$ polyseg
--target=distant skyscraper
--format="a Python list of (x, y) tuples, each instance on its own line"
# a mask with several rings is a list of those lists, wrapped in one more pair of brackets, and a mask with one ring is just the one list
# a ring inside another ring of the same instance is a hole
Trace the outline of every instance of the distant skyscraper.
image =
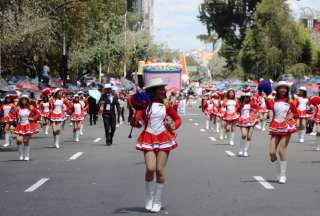
[(141, 23), (139, 22), (134, 25), (133, 30), (136, 31), (141, 29), (146, 30), (152, 35), (153, 34), (154, 26), (154, 0), (127, 0), (128, 10), (136, 13), (141, 16)]

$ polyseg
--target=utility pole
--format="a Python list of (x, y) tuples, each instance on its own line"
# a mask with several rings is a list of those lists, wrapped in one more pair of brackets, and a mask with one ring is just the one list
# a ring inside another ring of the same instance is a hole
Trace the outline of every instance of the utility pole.
[(124, 17), (124, 45), (125, 49), (124, 60), (124, 66), (123, 71), (124, 69), (123, 74), (124, 78), (126, 78), (127, 74), (126, 55), (127, 57), (127, 36), (126, 32), (127, 30), (127, 12), (126, 10)]

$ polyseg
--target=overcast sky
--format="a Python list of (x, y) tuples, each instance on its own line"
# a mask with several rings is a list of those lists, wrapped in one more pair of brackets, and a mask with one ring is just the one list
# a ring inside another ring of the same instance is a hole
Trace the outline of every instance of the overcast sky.
[[(197, 17), (200, 3), (204, 0), (155, 0), (155, 32), (154, 34), (156, 42), (161, 43), (165, 43), (171, 48), (187, 50), (192, 49), (202, 48), (206, 47), (196, 38), (197, 35), (206, 33), (206, 27), (200, 23)], [(297, 4), (297, 0), (288, 0), (288, 2), (293, 11), (295, 15), (299, 15), (299, 8), (306, 6), (312, 7), (320, 10), (320, 0), (301, 0)]]

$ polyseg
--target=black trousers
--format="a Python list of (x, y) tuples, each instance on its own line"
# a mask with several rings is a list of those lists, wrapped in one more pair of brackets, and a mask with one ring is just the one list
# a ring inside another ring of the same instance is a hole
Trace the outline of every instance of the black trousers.
[(116, 130), (116, 117), (117, 116), (113, 115), (104, 114), (103, 117), (104, 126), (105, 130), (106, 142), (108, 144), (112, 144), (113, 140), (113, 137)]
[(96, 113), (89, 113), (90, 117), (90, 123), (91, 127), (94, 123), (95, 126), (98, 118), (98, 117)]
[(134, 116), (134, 110), (132, 108), (128, 108), (129, 112), (128, 118), (128, 122), (129, 124), (132, 120)]

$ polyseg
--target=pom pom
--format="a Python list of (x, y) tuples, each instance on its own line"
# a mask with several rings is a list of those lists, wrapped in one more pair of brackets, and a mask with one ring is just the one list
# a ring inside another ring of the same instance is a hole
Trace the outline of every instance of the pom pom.
[(272, 89), (271, 82), (268, 80), (264, 80), (260, 81), (260, 82), (258, 86), (258, 90), (259, 92), (263, 92), (267, 95), (270, 95), (272, 93)]
[(142, 91), (141, 92), (137, 92), (131, 99), (131, 101), (133, 108), (137, 110), (141, 110), (146, 109), (149, 105), (151, 101), (150, 97), (146, 92)]

